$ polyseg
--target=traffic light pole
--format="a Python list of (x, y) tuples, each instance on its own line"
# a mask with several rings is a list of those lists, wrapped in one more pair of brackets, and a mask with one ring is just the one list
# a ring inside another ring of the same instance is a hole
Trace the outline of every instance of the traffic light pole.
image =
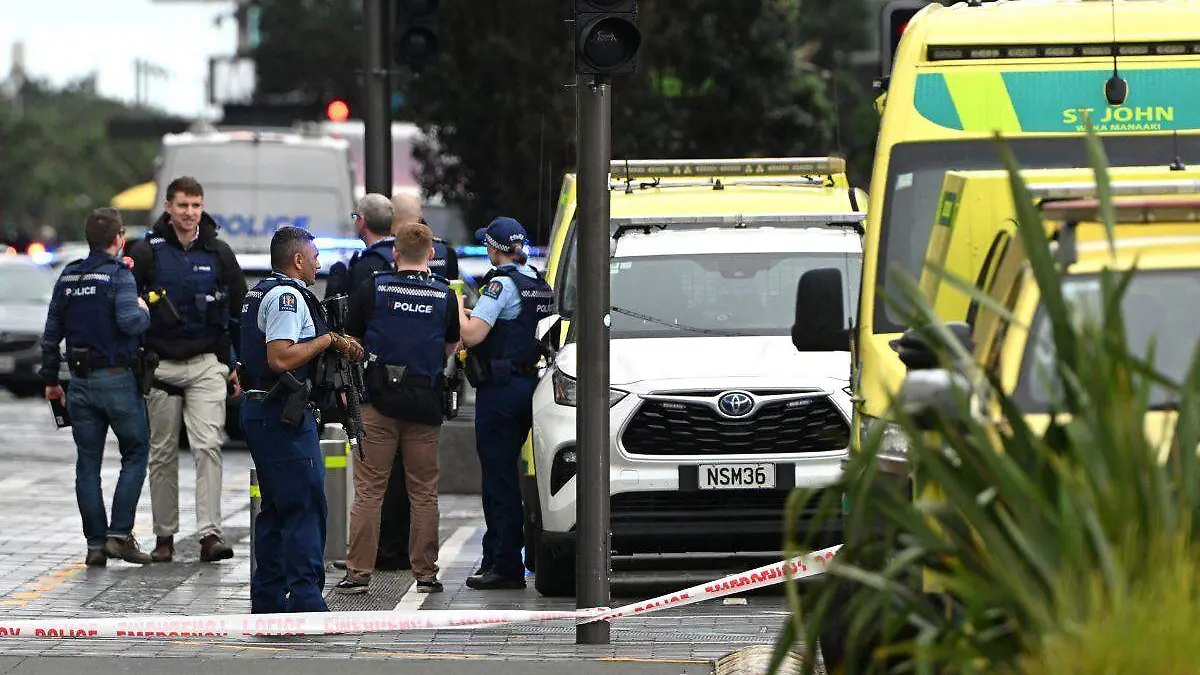
[(365, 180), (366, 192), (391, 196), (393, 182), (391, 174), (392, 160), (390, 93), (390, 77), (385, 58), (385, 50), (390, 43), (391, 22), (381, 0), (363, 0), (364, 25), (363, 79), (365, 110), (364, 120)]
[[(611, 88), (604, 76), (578, 75), (576, 83), (578, 117), (579, 233), (580, 260), (578, 270), (578, 361), (579, 365), (577, 427), (578, 450), (577, 513), (577, 608), (607, 607), (610, 599), (609, 398), (610, 377), (609, 354), (610, 300), (609, 271), (609, 222), (610, 206), (608, 184), (611, 148)], [(593, 622), (577, 626), (577, 644), (609, 644), (609, 622)]]

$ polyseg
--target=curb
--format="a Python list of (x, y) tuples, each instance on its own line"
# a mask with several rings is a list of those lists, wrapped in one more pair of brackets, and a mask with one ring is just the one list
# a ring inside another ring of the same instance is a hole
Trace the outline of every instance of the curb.
[[(753, 645), (731, 653), (715, 661), (713, 669), (714, 675), (767, 675), (774, 647), (770, 645)], [(780, 665), (775, 675), (799, 675), (804, 672), (802, 660), (798, 653), (791, 650)], [(819, 655), (814, 671), (815, 675), (825, 675), (826, 671), (822, 660)]]

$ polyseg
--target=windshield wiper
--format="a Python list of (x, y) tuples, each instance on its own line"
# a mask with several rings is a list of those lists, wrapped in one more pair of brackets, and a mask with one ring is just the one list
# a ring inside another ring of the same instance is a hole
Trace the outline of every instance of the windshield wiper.
[(634, 311), (615, 306), (611, 306), (612, 311), (645, 321), (686, 331), (696, 332), (703, 334), (721, 336), (727, 336), (750, 337), (749, 335), (690, 326), (685, 324), (673, 323), (644, 314)]

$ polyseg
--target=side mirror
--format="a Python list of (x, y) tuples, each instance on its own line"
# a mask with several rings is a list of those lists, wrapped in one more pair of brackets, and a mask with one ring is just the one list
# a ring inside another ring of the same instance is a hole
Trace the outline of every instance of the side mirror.
[(558, 351), (561, 341), (561, 332), (563, 317), (556, 314), (544, 318), (538, 322), (536, 329), (536, 334), (542, 353), (548, 357)]
[(798, 351), (809, 352), (848, 351), (850, 339), (845, 318), (842, 273), (837, 268), (822, 268), (804, 272), (797, 284), (794, 324), (791, 331), (793, 344)]
[(898, 402), (904, 412), (911, 417), (920, 429), (927, 430), (935, 428), (935, 422), (938, 418), (951, 423), (966, 422), (970, 415), (967, 401), (971, 393), (971, 387), (965, 376), (959, 373), (939, 368), (912, 371), (906, 375), (898, 395)]
[[(901, 361), (909, 371), (933, 369), (939, 366), (936, 352), (932, 347), (932, 327), (927, 327), (908, 329), (900, 338), (889, 342), (890, 346), (897, 352)], [(964, 322), (948, 322), (945, 326), (968, 352), (974, 351), (974, 344), (971, 334), (972, 328)]]

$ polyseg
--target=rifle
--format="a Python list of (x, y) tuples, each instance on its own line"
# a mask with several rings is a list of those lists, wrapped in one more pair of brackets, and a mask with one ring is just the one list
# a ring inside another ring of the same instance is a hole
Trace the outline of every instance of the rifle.
[[(341, 414), (342, 421), (351, 449), (357, 452), (360, 459), (365, 459), (363, 447), (364, 433), (361, 406), (365, 381), (362, 363), (335, 352), (326, 351), (322, 356), (318, 372), (319, 381), (333, 395), (333, 403)], [(349, 306), (349, 295), (339, 294), (322, 301), (331, 331), (345, 334), (345, 321)]]

